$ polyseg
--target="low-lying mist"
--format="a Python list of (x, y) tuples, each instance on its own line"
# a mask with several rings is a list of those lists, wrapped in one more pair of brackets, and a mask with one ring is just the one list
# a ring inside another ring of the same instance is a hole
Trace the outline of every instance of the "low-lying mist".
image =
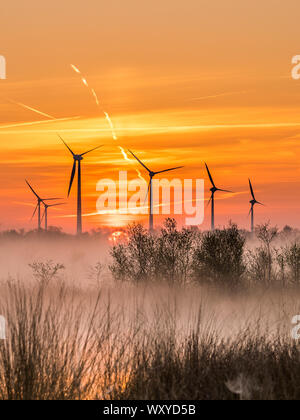
[(202, 233), (195, 229), (177, 229), (175, 221), (168, 219), (161, 231), (150, 236), (141, 225), (132, 225), (117, 244), (110, 242), (107, 235), (87, 235), (80, 239), (65, 235), (0, 235), (0, 313), (5, 319), (6, 340), (0, 340), (0, 399), (266, 399), (300, 399), (299, 383), (300, 377), (298, 341), (292, 337), (292, 319), (300, 313), (300, 301), (299, 272), (300, 260), (298, 232), (287, 228), (281, 232), (267, 224), (258, 227), (255, 236), (239, 231), (235, 225), (213, 232)]

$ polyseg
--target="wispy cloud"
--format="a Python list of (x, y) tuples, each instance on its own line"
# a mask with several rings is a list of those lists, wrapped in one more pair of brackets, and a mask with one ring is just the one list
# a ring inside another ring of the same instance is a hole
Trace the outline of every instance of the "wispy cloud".
[(251, 91), (236, 91), (234, 92), (227, 92), (211, 95), (199, 97), (193, 98), (189, 100), (194, 101), (198, 101), (208, 99), (218, 98), (220, 97), (229, 96), (245, 94), (249, 93)]

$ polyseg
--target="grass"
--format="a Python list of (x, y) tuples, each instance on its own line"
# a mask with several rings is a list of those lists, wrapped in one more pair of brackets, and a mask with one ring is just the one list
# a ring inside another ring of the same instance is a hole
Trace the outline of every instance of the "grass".
[(299, 312), (297, 300), (299, 292), (271, 291), (263, 295), (258, 291), (243, 293), (223, 293), (204, 287), (177, 288), (154, 285), (150, 287), (129, 286), (105, 287), (97, 293), (93, 290), (67, 285), (61, 278), (54, 278), (50, 283), (34, 282), (25, 285), (20, 281), (3, 281), (0, 286), (0, 313), (5, 316), (7, 323), (7, 339), (0, 342), (0, 399), (9, 399), (194, 399), (198, 400), (275, 399), (300, 399), (300, 369), (298, 344), (290, 338), (291, 318)]

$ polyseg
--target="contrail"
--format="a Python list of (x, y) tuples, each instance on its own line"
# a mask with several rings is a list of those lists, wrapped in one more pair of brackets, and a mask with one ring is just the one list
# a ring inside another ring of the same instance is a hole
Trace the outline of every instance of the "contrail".
[(43, 116), (51, 119), (55, 119), (57, 118), (53, 116), (45, 113), (27, 105), (20, 102), (18, 102), (11, 100), (7, 100), (10, 102), (16, 105), (20, 106), (25, 109), (27, 109)]
[(80, 70), (78, 68), (72, 64), (71, 65), (72, 69), (76, 72), (80, 74)]
[(94, 89), (90, 89), (92, 90), (92, 93), (95, 99), (97, 106), (100, 106), (100, 103), (97, 95)]
[(226, 96), (230, 96), (234, 95), (243, 94), (249, 93), (249, 91), (239, 91), (235, 92), (228, 92), (212, 95), (200, 97), (190, 99), (194, 101), (195, 101), (208, 99), (221, 97)]
[(119, 148), (120, 149), (123, 156), (125, 160), (129, 161), (130, 163), (131, 161), (128, 157), (128, 156), (125, 151), (120, 145)]
[(11, 124), (2, 126), (0, 124), (0, 130), (2, 129), (19, 127), (26, 126), (36, 125), (43, 124), (56, 121), (55, 122), (72, 120), (82, 118), (79, 116), (75, 116), (77, 117), (70, 117), (50, 119), (41, 121), (37, 121), (20, 123)]
[[(85, 77), (83, 77), (81, 72), (78, 67), (74, 66), (76, 65), (71, 64), (71, 68), (78, 74), (81, 76), (81, 79), (84, 85), (88, 88), (89, 88), (92, 95), (95, 100), (97, 107), (101, 110), (105, 117), (109, 125), (111, 132), (113, 140), (117, 141), (118, 139), (113, 123), (108, 113), (101, 107), (100, 102), (96, 93), (94, 89), (90, 87), (89, 86), (87, 81)], [(120, 146), (118, 146), (125, 160), (126, 160), (132, 163), (131, 159), (129, 159), (124, 149)], [(140, 179), (144, 180), (139, 170), (135, 169)]]
[[(165, 126), (123, 127), (122, 131), (138, 133), (136, 132), (142, 131), (158, 133), (187, 132), (201, 130), (209, 131), (207, 130), (236, 129), (243, 129), (247, 128), (252, 129), (288, 128), (300, 127), (300, 122), (278, 123), (251, 123), (231, 124), (197, 125), (175, 126)], [(59, 130), (62, 132), (67, 133), (96, 133), (101, 132), (105, 133), (111, 130), (110, 129), (90, 128), (76, 128)], [(0, 126), (2, 128), (16, 127), (25, 125), (40, 124), (50, 122), (77, 119), (83, 118), (81, 116), (77, 116), (75, 117), (59, 118), (55, 120), (48, 120), (25, 123), (18, 123), (6, 126)], [(57, 129), (39, 130), (38, 131), (24, 130), (24, 133), (29, 133), (33, 132), (42, 134), (45, 133), (56, 133)]]
[(114, 140), (117, 140), (118, 139), (116, 133), (115, 133), (113, 124), (111, 119), (107, 112), (103, 111), (105, 115), (106, 119), (108, 122), (110, 126), (112, 132), (112, 136)]
[[(134, 163), (133, 159), (130, 159), (127, 154), (123, 147), (119, 146), (118, 146), (121, 151), (122, 154), (125, 160), (131, 163), (131, 164)], [(143, 177), (140, 172), (139, 169), (135, 168), (135, 169), (137, 173), (139, 178), (144, 181), (147, 182)]]
[(85, 78), (82, 77), (82, 81), (86, 87), (90, 87), (89, 86)]
[[(149, 208), (148, 204), (147, 206), (143, 206), (127, 209), (129, 208), (121, 208), (113, 210), (104, 210), (97, 212), (84, 214), (81, 216), (88, 217), (95, 216), (101, 214), (110, 214), (108, 215), (118, 214), (121, 212), (120, 214), (125, 214), (123, 213), (126, 210), (134, 211), (132, 210), (138, 210), (149, 209)], [(153, 206), (154, 208), (158, 208), (170, 205), (180, 204), (184, 203), (183, 199), (182, 201), (166, 203), (162, 203), (154, 204)], [(77, 216), (75, 215), (64, 215), (58, 217), (65, 218), (73, 218)], [(195, 199), (193, 200), (189, 200), (185, 202), (196, 202), (205, 201), (202, 199)]]
[(94, 89), (89, 87), (89, 85), (85, 77), (83, 77), (81, 72), (77, 66), (76, 68), (76, 66), (72, 64), (70, 65), (73, 70), (81, 76), (81, 79), (83, 83), (90, 91), (92, 95), (95, 100), (96, 104), (101, 110), (105, 116), (105, 117), (109, 124), (111, 130), (112, 136), (114, 140), (117, 140), (117, 136), (111, 119), (108, 113), (101, 108), (99, 99)]

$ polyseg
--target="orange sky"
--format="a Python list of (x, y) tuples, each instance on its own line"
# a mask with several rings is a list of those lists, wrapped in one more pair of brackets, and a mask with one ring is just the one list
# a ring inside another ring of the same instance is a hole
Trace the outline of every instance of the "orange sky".
[[(45, 2), (30, 0), (23, 2), (13, 0), (2, 5), (0, 18), (1, 36), (0, 54), (7, 58), (7, 80), (0, 80), (0, 123), (1, 161), (0, 221), (2, 229), (14, 227), (35, 228), (35, 222), (30, 221), (34, 200), (24, 181), (26, 176), (43, 196), (66, 196), (72, 159), (55, 134), (59, 132), (75, 151), (81, 152), (101, 144), (106, 146), (88, 155), (83, 163), (83, 213), (95, 213), (97, 199), (96, 182), (102, 178), (117, 178), (118, 170), (128, 170), (130, 178), (136, 177), (135, 165), (125, 162), (117, 145), (132, 149), (154, 170), (181, 165), (186, 166), (175, 174), (181, 178), (204, 178), (209, 189), (203, 162), (207, 161), (219, 186), (236, 192), (235, 196), (219, 193), (216, 205), (216, 223), (223, 226), (230, 218), (244, 227), (248, 227), (249, 195), (247, 180), (251, 176), (259, 200), (267, 205), (256, 209), (256, 222), (269, 220), (280, 226), (287, 224), (300, 227), (299, 213), (300, 97), (300, 81), (291, 79), (292, 57), (300, 53), (299, 40), (299, 0), (253, 0), (170, 0), (143, 2), (136, 0), (83, 1)], [(75, 214), (75, 187), (66, 205), (49, 212), (49, 223), (74, 232), (76, 219), (61, 217)], [(118, 136), (118, 142), (112, 139), (108, 124), (78, 75), (70, 67), (71, 62), (79, 67), (112, 119)], [(84, 230), (106, 225), (120, 225), (132, 221), (133, 217), (84, 216)], [(45, 121), (47, 118), (12, 102), (23, 103), (56, 118), (81, 117), (67, 121)], [(209, 212), (207, 208), (203, 228), (209, 227)]]

